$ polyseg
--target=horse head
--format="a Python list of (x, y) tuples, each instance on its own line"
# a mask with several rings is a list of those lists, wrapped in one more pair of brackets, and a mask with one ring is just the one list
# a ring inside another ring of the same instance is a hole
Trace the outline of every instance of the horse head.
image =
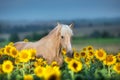
[(59, 24), (58, 22), (57, 28), (59, 29), (57, 29), (59, 33), (58, 36), (59, 34), (60, 39), (61, 47), (67, 50), (66, 51), (67, 53), (65, 54), (69, 57), (73, 57), (73, 52), (71, 44), (71, 38), (73, 34), (72, 30), (73, 24), (67, 25), (63, 24)]

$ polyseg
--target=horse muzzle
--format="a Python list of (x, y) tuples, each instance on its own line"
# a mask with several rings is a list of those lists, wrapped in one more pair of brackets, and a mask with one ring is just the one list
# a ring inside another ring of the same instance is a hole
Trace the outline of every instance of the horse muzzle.
[(74, 55), (73, 51), (70, 51), (66, 53), (67, 56), (71, 58), (73, 58), (73, 53)]

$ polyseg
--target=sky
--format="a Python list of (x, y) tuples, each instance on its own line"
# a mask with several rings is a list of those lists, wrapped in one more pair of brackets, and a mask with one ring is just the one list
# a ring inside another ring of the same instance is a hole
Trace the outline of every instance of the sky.
[(62, 20), (77, 19), (81, 19), (85, 18), (86, 19), (103, 18), (120, 17), (120, 0), (0, 0), (0, 20)]

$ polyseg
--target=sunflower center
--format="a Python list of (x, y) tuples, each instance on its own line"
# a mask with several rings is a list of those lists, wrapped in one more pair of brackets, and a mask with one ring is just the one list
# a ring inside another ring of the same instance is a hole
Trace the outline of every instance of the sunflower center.
[(85, 62), (88, 62), (91, 61), (87, 58), (86, 57)]
[(73, 63), (73, 67), (76, 69), (78, 65), (75, 63)]
[(103, 57), (103, 53), (100, 51), (99, 50), (98, 55), (99, 57)]
[(38, 69), (38, 73), (42, 73), (42, 69)]
[(1, 51), (3, 54), (4, 50), (4, 49), (2, 49)]
[(57, 80), (57, 76), (55, 75), (51, 75), (48, 80)]
[(69, 62), (71, 61), (71, 58), (66, 58), (66, 61)]
[(66, 52), (66, 49), (64, 47), (63, 50), (64, 51)]
[(77, 58), (79, 55), (78, 53), (75, 54)]
[(83, 48), (83, 51), (86, 51), (86, 48)]
[(0, 59), (2, 56), (2, 54), (0, 54)]
[(35, 52), (32, 52), (32, 57), (35, 56)]
[(120, 58), (120, 56), (117, 57)]
[(113, 60), (113, 59), (110, 55), (108, 58), (107, 56), (107, 61), (110, 62), (114, 61)]
[(82, 51), (81, 56), (85, 56), (85, 52), (83, 52)]
[(10, 65), (8, 63), (6, 66), (6, 69), (10, 69)]
[(10, 48), (9, 46), (6, 50), (9, 54), (10, 51)]
[(89, 46), (88, 50), (92, 50), (91, 46), (90, 48)]
[(58, 65), (56, 64), (52, 64), (53, 67)]
[(24, 59), (28, 57), (28, 55), (26, 53), (22, 56)]
[(118, 67), (117, 65), (117, 70), (120, 71), (120, 64)]
[(93, 54), (93, 52), (89, 52), (89, 56), (92, 56)]
[(13, 55), (16, 55), (17, 53), (14, 49), (12, 52)]

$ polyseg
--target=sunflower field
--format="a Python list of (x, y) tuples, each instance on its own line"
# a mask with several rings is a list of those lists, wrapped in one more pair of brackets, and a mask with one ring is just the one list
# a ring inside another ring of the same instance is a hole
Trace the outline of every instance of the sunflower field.
[(115, 54), (113, 53), (108, 53), (103, 49), (102, 48), (98, 49), (94, 49), (93, 46), (88, 46), (78, 51), (75, 49), (73, 49), (74, 53), (73, 59), (66, 56), (66, 50), (64, 49), (63, 48), (62, 53), (64, 58), (64, 62), (62, 66), (60, 67), (54, 60), (51, 64), (47, 64), (47, 62), (42, 58), (37, 58), (35, 57), (36, 53), (36, 50), (32, 49), (27, 49), (19, 51), (12, 45), (15, 43), (10, 42), (9, 44), (2, 48), (0, 48), (0, 80), (120, 80), (120, 53)]

